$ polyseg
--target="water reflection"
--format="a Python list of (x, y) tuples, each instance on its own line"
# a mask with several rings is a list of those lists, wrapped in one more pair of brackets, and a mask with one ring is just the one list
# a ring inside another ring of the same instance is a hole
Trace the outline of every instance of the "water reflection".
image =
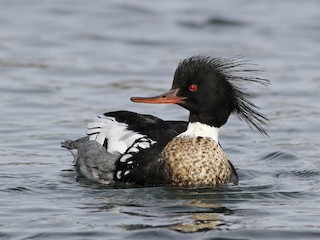
[(187, 233), (205, 231), (215, 229), (225, 225), (225, 223), (223, 219), (223, 215), (232, 211), (219, 204), (211, 203), (207, 203), (202, 200), (198, 200), (196, 201), (192, 201), (186, 204), (187, 206), (194, 207), (198, 208), (199, 210), (203, 209), (203, 212), (188, 213), (186, 216), (188, 221), (181, 222), (177, 224), (174, 224), (169, 227), (170, 229), (178, 231)]
[(234, 211), (224, 204), (222, 199), (229, 198), (225, 195), (229, 192), (228, 187), (224, 192), (221, 188), (217, 191), (211, 188), (197, 189), (161, 188), (163, 187), (153, 188), (125, 188), (115, 189), (109, 188), (103, 190), (96, 185), (98, 189), (93, 189), (89, 190), (91, 197), (95, 200), (84, 204), (81, 208), (91, 212), (107, 212), (114, 215), (113, 221), (109, 223), (114, 227), (118, 227), (130, 231), (146, 229), (166, 229), (184, 233), (199, 232), (216, 229), (221, 229), (233, 224), (225, 220), (226, 216), (234, 215)]

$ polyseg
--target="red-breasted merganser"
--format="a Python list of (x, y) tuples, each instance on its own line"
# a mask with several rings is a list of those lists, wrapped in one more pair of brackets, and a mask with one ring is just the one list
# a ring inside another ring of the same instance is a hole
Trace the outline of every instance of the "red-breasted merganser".
[(161, 95), (154, 97), (132, 97), (131, 101), (135, 102), (159, 104), (177, 104), (190, 111), (189, 122), (177, 121), (165, 121), (156, 117), (127, 111), (109, 112), (99, 116), (96, 120), (88, 124), (87, 136), (75, 141), (68, 140), (62, 143), (62, 147), (66, 147), (73, 154), (77, 171), (87, 178), (100, 183), (109, 184), (116, 182), (122, 182), (147, 186), (180, 186), (184, 187), (211, 186), (229, 183), (238, 184), (238, 177), (235, 169), (227, 158), (218, 141), (219, 130), (227, 121), (230, 114), (234, 113), (252, 128), (256, 128), (261, 133), (267, 135), (263, 127), (268, 119), (256, 110), (257, 108), (250, 100), (251, 96), (242, 89), (239, 84), (246, 82), (254, 82), (267, 85), (269, 81), (249, 75), (252, 70), (244, 69), (245, 62), (234, 59), (215, 58), (204, 56), (196, 56), (181, 61), (176, 69), (171, 90)]

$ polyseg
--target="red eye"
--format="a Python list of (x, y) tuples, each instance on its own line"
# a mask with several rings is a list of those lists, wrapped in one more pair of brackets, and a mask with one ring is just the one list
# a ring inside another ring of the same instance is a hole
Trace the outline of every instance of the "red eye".
[(197, 85), (195, 84), (191, 84), (189, 87), (189, 91), (193, 92), (197, 91)]

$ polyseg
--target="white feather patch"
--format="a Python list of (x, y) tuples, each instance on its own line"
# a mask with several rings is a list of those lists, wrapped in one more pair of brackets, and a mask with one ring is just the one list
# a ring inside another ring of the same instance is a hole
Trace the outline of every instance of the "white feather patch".
[(120, 162), (125, 162), (130, 158), (132, 157), (132, 154), (127, 154), (123, 155), (120, 159)]
[(218, 143), (219, 128), (200, 123), (201, 122), (195, 122), (191, 123), (191, 121), (188, 125), (187, 130), (184, 132), (178, 135), (177, 137), (204, 137), (210, 138), (217, 142)]
[(118, 171), (116, 175), (117, 179), (121, 179), (121, 177), (122, 171)]
[(128, 153), (135, 153), (139, 152), (139, 149), (135, 147), (131, 147), (128, 151)]
[(143, 142), (139, 142), (133, 145), (136, 147), (139, 147), (143, 149), (149, 148), (151, 144), (152, 145), (155, 143), (151, 142), (152, 143), (144, 141)]
[[(106, 139), (108, 140), (108, 144), (107, 151), (110, 153), (118, 153), (123, 154), (137, 139), (142, 138), (148, 140), (147, 136), (141, 134), (127, 129), (128, 125), (125, 123), (117, 122), (114, 117), (110, 117), (102, 115), (99, 115), (97, 119), (92, 122), (88, 124), (87, 134), (90, 136), (90, 140), (96, 141), (100, 144), (103, 145)], [(157, 143), (150, 139), (151, 144)], [(149, 145), (150, 148), (150, 142)]]

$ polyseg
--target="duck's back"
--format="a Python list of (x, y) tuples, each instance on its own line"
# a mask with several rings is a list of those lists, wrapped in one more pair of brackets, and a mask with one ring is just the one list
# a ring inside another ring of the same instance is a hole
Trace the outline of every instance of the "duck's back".
[(163, 180), (155, 176), (150, 168), (150, 164), (157, 161), (161, 152), (168, 142), (186, 129), (188, 123), (180, 121), (165, 121), (157, 117), (126, 111), (116, 111), (114, 112), (109, 112), (99, 116), (96, 120), (88, 124), (87, 136), (77, 140), (73, 141), (68, 140), (62, 143), (62, 146), (68, 148), (75, 158), (75, 164), (76, 168), (80, 174), (94, 181), (107, 184), (114, 182), (128, 182), (136, 184), (144, 184), (150, 182), (159, 182)]

